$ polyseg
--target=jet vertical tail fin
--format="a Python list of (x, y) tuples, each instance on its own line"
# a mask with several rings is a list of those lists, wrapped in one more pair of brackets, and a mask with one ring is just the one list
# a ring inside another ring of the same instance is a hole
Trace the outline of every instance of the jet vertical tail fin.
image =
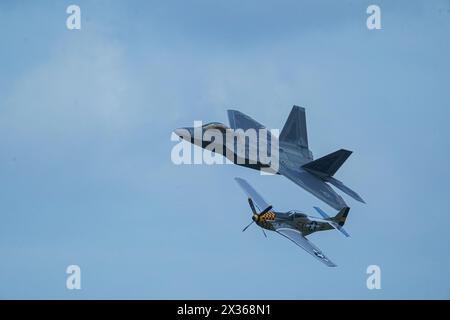
[(308, 148), (308, 142), (306, 122), (305, 108), (297, 106), (293, 106), (288, 118), (280, 134), (279, 139), (280, 142), (284, 142), (299, 146), (299, 147)]
[(343, 149), (339, 150), (325, 156), (310, 162), (301, 167), (315, 175), (323, 178), (328, 177), (332, 177), (347, 159), (351, 154), (353, 152)]

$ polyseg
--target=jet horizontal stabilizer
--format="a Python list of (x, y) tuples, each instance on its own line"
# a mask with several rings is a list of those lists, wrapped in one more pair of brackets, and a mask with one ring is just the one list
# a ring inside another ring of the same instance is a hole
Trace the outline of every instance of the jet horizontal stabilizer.
[(325, 181), (326, 181), (332, 184), (332, 185), (351, 197), (356, 200), (360, 202), (365, 203), (365, 202), (360, 195), (345, 185), (340, 181), (332, 177), (330, 177), (325, 179)]

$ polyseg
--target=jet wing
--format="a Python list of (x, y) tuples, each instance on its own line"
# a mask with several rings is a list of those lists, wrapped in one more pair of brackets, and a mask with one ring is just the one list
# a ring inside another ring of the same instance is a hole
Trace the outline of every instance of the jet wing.
[(339, 210), (345, 207), (348, 207), (343, 198), (339, 195), (326, 183), (322, 180), (316, 177), (307, 171), (300, 168), (296, 170), (291, 169), (282, 163), (281, 163), (279, 171), (280, 174), (286, 177), (304, 189), (312, 194), (332, 207), (337, 210)]
[[(272, 148), (276, 148), (278, 151), (278, 138), (272, 134), (273, 133), (264, 126), (249, 116), (239, 111), (235, 110), (227, 110), (229, 120), (229, 124), (231, 129), (236, 130), (240, 129), (244, 131), (244, 136), (248, 129), (252, 129), (256, 131), (256, 141), (255, 141), (249, 145), (245, 144), (245, 149), (253, 147), (257, 154), (257, 159), (253, 159), (260, 161), (259, 152), (261, 151), (265, 154), (269, 154), (268, 151), (272, 152)], [(261, 146), (265, 146), (265, 149), (261, 150), (260, 149)]]
[(335, 264), (325, 256), (321, 250), (314, 245), (308, 240), (297, 230), (289, 228), (280, 228), (275, 231), (278, 233), (292, 241), (320, 261), (326, 265), (330, 267), (336, 267), (337, 265)]
[(245, 180), (239, 177), (235, 178), (236, 181), (239, 185), (242, 188), (249, 198), (251, 198), (257, 207), (260, 212), (270, 206), (255, 189)]

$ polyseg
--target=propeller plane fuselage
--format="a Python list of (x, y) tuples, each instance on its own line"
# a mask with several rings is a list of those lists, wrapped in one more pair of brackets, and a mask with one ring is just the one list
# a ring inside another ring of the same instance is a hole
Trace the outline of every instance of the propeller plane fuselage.
[(334, 229), (328, 222), (318, 221), (315, 217), (311, 217), (303, 213), (295, 211), (283, 212), (277, 212), (271, 210), (263, 214), (253, 214), (252, 219), (259, 226), (267, 230), (274, 231), (282, 227), (296, 229), (304, 235), (308, 235), (315, 232), (329, 230)]

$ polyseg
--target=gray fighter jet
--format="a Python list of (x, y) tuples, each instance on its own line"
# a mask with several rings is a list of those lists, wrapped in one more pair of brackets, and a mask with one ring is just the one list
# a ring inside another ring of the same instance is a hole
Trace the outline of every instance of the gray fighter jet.
[(274, 231), (292, 241), (324, 264), (330, 267), (337, 267), (331, 260), (327, 258), (323, 252), (309, 241), (306, 236), (315, 232), (335, 229), (339, 231), (347, 237), (350, 235), (343, 229), (350, 208), (346, 207), (340, 210), (335, 217), (330, 217), (318, 207), (314, 207), (317, 212), (323, 217), (321, 218), (313, 217), (297, 211), (279, 212), (274, 211), (272, 206), (268, 204), (254, 188), (245, 180), (241, 178), (235, 178), (240, 187), (244, 190), (248, 197), (248, 201), (252, 212), (252, 222), (243, 229), (243, 233), (251, 224), (255, 223), (262, 228), (264, 235), (267, 236), (263, 229)]
[[(244, 154), (237, 152), (237, 138), (234, 142), (234, 147), (230, 148), (226, 142), (226, 134), (229, 129), (245, 131), (249, 129), (259, 130), (266, 128), (250, 117), (236, 110), (228, 110), (229, 127), (219, 122), (214, 122), (203, 125), (201, 129), (202, 133), (208, 130), (215, 130), (223, 135), (222, 144), (211, 151), (222, 154), (235, 164), (259, 170), (271, 167), (258, 158), (254, 161), (247, 159), (252, 150), (258, 148), (261, 140), (269, 146), (276, 142), (278, 146), (277, 170), (273, 173), (283, 175), (301, 187), (337, 210), (348, 207), (342, 197), (335, 192), (329, 184), (340, 190), (356, 200), (364, 203), (363, 199), (355, 192), (334, 177), (335, 174), (352, 152), (344, 149), (339, 150), (313, 161), (313, 153), (309, 150), (307, 133), (305, 109), (294, 105), (278, 139), (274, 135), (267, 133), (257, 137), (257, 143), (246, 145)], [(212, 142), (203, 140), (202, 135), (196, 137), (194, 133), (195, 127), (177, 128), (174, 132), (182, 138), (194, 144), (207, 149)]]

